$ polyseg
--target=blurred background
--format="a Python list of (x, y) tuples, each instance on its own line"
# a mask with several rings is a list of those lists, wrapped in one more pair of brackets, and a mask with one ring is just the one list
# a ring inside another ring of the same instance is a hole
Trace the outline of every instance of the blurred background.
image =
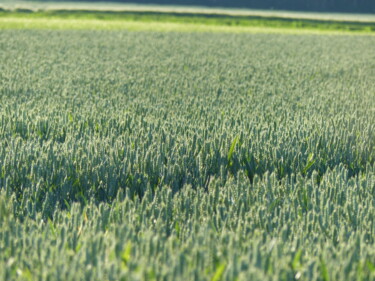
[[(375, 13), (375, 0), (113, 0), (109, 1), (95, 0), (87, 0), (83, 2), (98, 2), (104, 3), (109, 2), (117, 2), (137, 4), (178, 5), (186, 5), (214, 7), (239, 8), (255, 9), (270, 10), (282, 10), (301, 11), (324, 12), (334, 12), (357, 13)], [(65, 1), (54, 0), (52, 1), (46, 0), (41, 2), (67, 2)], [(71, 0), (68, 2), (82, 2), (82, 1)]]

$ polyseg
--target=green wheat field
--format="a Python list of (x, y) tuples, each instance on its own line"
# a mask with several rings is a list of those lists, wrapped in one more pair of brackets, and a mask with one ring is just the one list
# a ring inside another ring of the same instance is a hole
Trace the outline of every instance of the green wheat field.
[[(0, 16), (0, 280), (255, 280), (322, 280), (375, 280), (375, 37), (371, 31), (327, 33), (310, 34), (301, 28), (300, 34), (270, 33), (266, 27), (257, 26), (259, 32), (233, 32), (229, 30), (160, 30), (115, 28), (110, 30), (45, 26), (4, 25), (7, 18), (30, 20), (49, 17), (34, 14), (17, 16), (15, 11)], [(152, 21), (134, 21), (149, 26)]]

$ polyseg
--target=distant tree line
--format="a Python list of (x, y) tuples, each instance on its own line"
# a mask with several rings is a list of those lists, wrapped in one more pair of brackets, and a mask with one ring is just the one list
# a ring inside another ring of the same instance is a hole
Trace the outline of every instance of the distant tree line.
[[(194, 5), (199, 6), (222, 7), (244, 8), (259, 9), (291, 10), (302, 11), (336, 12), (368, 13), (375, 13), (375, 0), (110, 0), (116, 2), (147, 4), (157, 4), (180, 5)], [(102, 0), (90, 0), (94, 2), (104, 1)], [(79, 0), (72, 0), (77, 1)]]

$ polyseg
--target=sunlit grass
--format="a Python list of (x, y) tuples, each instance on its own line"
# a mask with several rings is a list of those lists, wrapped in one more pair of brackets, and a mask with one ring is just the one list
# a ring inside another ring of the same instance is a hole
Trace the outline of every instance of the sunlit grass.
[(343, 21), (327, 20), (321, 20), (298, 18), (286, 18), (278, 16), (250, 16), (202, 13), (194, 13), (188, 12), (182, 13), (172, 12), (134, 11), (106, 11), (84, 10), (71, 10), (67, 9), (57, 10), (40, 10), (36, 11), (29, 9), (17, 9), (15, 10), (0, 10), (0, 29), (63, 29), (86, 30), (116, 30), (149, 31), (200, 32), (260, 33), (318, 34), (368, 34), (375, 33), (375, 22), (369, 22)]
[(86, 19), (78, 18), (47, 18), (7, 16), (8, 17), (0, 17), (0, 29), (47, 29), (60, 30), (64, 29), (71, 30), (117, 30), (140, 31), (178, 32), (211, 32), (256, 33), (274, 33), (297, 34), (372, 34), (371, 31), (358, 31), (330, 30), (307, 28), (276, 27), (260, 26), (233, 26), (214, 24), (194, 23), (190, 22), (186, 23), (174, 22), (152, 21), (122, 20), (118, 19), (114, 20)]

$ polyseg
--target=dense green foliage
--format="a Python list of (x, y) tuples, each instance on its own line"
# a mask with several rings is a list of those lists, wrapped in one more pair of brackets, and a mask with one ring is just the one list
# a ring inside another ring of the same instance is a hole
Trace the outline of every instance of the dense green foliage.
[[(217, 7), (235, 7), (240, 8), (263, 9), (292, 10), (312, 11), (335, 12), (354, 12), (371, 13), (375, 12), (375, 2), (371, 0), (282, 0), (284, 1), (276, 0), (111, 0), (111, 2), (118, 2), (144, 4), (182, 5), (216, 6)], [(66, 0), (38, 0), (41, 1), (66, 2)], [(89, 2), (104, 2), (101, 0), (89, 0)], [(80, 2), (83, 0), (69, 0), (72, 2)]]
[(315, 36), (227, 34), (75, 31), (1, 31), (0, 46), (0, 280), (229, 280), (375, 280), (375, 60), (373, 49), (375, 38), (371, 36)]
[(367, 32), (375, 32), (375, 22), (370, 22), (330, 21), (320, 20), (276, 17), (254, 16), (235, 16), (215, 14), (203, 14), (186, 13), (156, 12), (144, 12), (94, 11), (54, 10), (36, 11), (36, 12), (26, 9), (19, 9), (14, 11), (5, 10), (0, 12), (0, 18), (4, 19), (9, 18), (17, 18), (30, 20), (35, 19), (57, 19), (66, 21), (93, 20), (97, 20), (105, 22), (122, 21), (143, 22), (147, 23), (154, 22), (161, 22), (202, 25), (240, 27), (258, 27), (277, 28), (319, 30), (340, 31)]

